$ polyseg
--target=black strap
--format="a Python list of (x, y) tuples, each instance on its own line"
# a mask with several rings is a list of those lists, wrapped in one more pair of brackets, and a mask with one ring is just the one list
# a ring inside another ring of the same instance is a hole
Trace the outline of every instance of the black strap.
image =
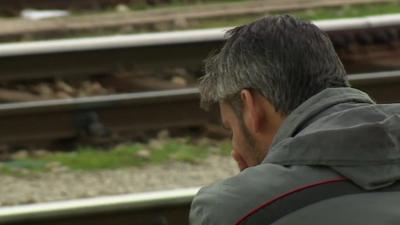
[(243, 225), (247, 224), (249, 225), (260, 224), (261, 220), (264, 225), (271, 224), (284, 216), (289, 214), (297, 210), (315, 203), (328, 199), (340, 196), (363, 193), (390, 192), (395, 192), (400, 191), (400, 181), (388, 187), (377, 190), (369, 191), (363, 189), (347, 180), (338, 180), (337, 182), (327, 183), (322, 185), (318, 185), (303, 189), (301, 191), (297, 191), (283, 197), (272, 203), (259, 208), (256, 212), (236, 223), (236, 225)]

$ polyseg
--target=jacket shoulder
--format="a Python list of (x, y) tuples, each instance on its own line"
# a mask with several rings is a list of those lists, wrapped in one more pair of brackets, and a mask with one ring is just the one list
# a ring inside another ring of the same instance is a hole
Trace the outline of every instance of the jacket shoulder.
[(398, 209), (400, 200), (400, 192), (372, 192), (368, 193), (363, 193), (352, 195), (345, 195), (325, 200), (300, 209), (288, 215), (273, 223), (275, 225), (285, 225), (290, 224), (307, 225), (314, 224), (335, 225), (340, 224), (363, 225), (385, 225), (400, 224), (400, 213)]
[(189, 217), (191, 225), (232, 225), (252, 211), (270, 199), (290, 191), (295, 188), (325, 179), (333, 179), (338, 177), (339, 175), (327, 168), (304, 166), (293, 166), (287, 167), (275, 164), (264, 163), (254, 167), (248, 168), (235, 176), (201, 189), (193, 200)]

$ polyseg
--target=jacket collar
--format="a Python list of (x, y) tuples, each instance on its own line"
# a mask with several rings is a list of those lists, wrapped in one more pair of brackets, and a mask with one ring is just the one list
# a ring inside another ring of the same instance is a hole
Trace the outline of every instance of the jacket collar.
[(331, 107), (337, 104), (348, 102), (364, 103), (368, 103), (375, 104), (375, 102), (365, 93), (359, 90), (351, 88), (327, 88), (307, 100), (290, 113), (283, 123), (275, 136), (271, 146), (271, 149), (280, 142), (285, 139), (293, 136), (312, 119), (322, 112)]

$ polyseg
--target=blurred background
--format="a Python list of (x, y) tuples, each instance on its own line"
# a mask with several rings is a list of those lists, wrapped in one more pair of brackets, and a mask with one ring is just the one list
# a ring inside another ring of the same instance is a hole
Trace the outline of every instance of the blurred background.
[[(199, 108), (199, 99), (196, 84), (203, 71), (203, 60), (223, 45), (225, 30), (248, 23), (266, 15), (291, 14), (314, 22), (328, 34), (349, 75), (352, 86), (367, 92), (379, 103), (400, 102), (400, 13), (400, 1), (390, 0), (139, 0), (0, 0), (0, 223), (5, 217), (1, 215), (2, 209), (13, 206), (81, 198), (127, 194), (201, 186), (238, 173), (236, 165), (230, 158), (230, 146), (229, 133), (220, 126), (217, 109), (205, 112)], [(151, 223), (142, 218), (136, 224), (168, 224), (168, 220), (177, 221), (175, 217), (160, 217), (157, 223)], [(187, 201), (179, 218), (186, 222)]]

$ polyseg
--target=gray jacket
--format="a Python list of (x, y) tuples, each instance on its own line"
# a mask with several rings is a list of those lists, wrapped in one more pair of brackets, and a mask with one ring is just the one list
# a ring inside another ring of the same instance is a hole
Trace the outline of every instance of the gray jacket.
[[(235, 176), (201, 189), (192, 203), (190, 214), (191, 225), (267, 224), (261, 220), (253, 219), (251, 223), (239, 222), (244, 218), (250, 216), (261, 206), (272, 199), (285, 195), (308, 185), (313, 184), (334, 181), (344, 177), (356, 186), (369, 191), (376, 191), (389, 186), (400, 179), (400, 104), (388, 104), (384, 105), (376, 104), (364, 93), (358, 90), (350, 88), (329, 88), (312, 97), (294, 110), (286, 119), (276, 135), (268, 154), (260, 165), (246, 169)], [(297, 210), (280, 218), (271, 224), (278, 225), (335, 225), (339, 224), (364, 225), (393, 225), (400, 224), (400, 192), (368, 192), (341, 196), (320, 201)]]

